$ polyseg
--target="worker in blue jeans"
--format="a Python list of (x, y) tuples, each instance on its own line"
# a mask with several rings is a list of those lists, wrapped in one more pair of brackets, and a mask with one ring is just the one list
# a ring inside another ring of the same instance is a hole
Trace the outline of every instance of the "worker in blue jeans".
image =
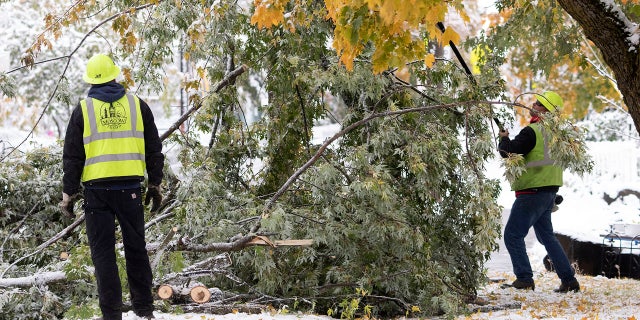
[(511, 183), (511, 187), (515, 192), (516, 199), (513, 204), (504, 232), (504, 241), (510, 256), (516, 280), (508, 286), (518, 289), (534, 290), (535, 286), (531, 265), (526, 251), (525, 238), (532, 226), (538, 240), (545, 248), (561, 281), (560, 287), (554, 291), (559, 292), (580, 291), (580, 286), (575, 276), (575, 272), (561, 245), (554, 234), (551, 216), (558, 190), (563, 183), (563, 171), (561, 167), (554, 165), (554, 161), (549, 153), (548, 144), (543, 133), (543, 128), (540, 123), (545, 113), (558, 111), (563, 105), (563, 100), (558, 94), (552, 91), (548, 91), (541, 94), (536, 94), (536, 100), (531, 109), (531, 116), (530, 125), (522, 129), (512, 141), (509, 137), (509, 132), (506, 130), (499, 132), (500, 140), (498, 148), (502, 157), (508, 157), (509, 153), (521, 154), (524, 158), (526, 170), (518, 179)]

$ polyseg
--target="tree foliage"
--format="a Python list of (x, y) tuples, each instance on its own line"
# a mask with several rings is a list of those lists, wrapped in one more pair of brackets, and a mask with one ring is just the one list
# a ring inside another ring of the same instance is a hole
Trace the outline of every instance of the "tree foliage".
[[(559, 92), (565, 101), (564, 115), (576, 119), (583, 119), (591, 108), (599, 112), (605, 109), (621, 106), (628, 108), (631, 115), (635, 107), (628, 102), (634, 99), (624, 98), (630, 94), (620, 90), (620, 84), (628, 85), (628, 81), (615, 74), (613, 66), (619, 66), (625, 74), (634, 74), (637, 62), (626, 63), (622, 66), (621, 52), (626, 52), (637, 57), (637, 43), (627, 42), (613, 42), (606, 39), (626, 38), (633, 39), (633, 34), (637, 34), (638, 14), (638, 1), (612, 1), (610, 7), (606, 9), (603, 1), (566, 1), (548, 0), (532, 2), (504, 0), (495, 2), (498, 12), (489, 17), (489, 22), (493, 27), (478, 39), (469, 42), (470, 46), (482, 46), (489, 49), (488, 54), (506, 52), (506, 64), (510, 67), (502, 69), (512, 95), (517, 97), (525, 92), (552, 90)], [(602, 46), (591, 36), (585, 32), (585, 22), (579, 20), (577, 13), (566, 9), (571, 7), (584, 8), (594, 16), (589, 23), (595, 34), (599, 34), (602, 38), (603, 43), (610, 43), (613, 52), (609, 60), (603, 55)], [(522, 116), (527, 115), (525, 110), (515, 110)], [(592, 4), (601, 4), (602, 7), (592, 7)], [(527, 102), (534, 99), (529, 95)]]

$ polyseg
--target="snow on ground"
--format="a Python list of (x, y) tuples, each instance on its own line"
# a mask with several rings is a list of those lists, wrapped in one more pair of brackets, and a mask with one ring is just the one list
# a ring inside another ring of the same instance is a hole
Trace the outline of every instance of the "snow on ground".
[[(490, 303), (484, 306), (477, 306), (479, 311), (467, 316), (459, 316), (458, 320), (467, 319), (516, 320), (525, 319), (554, 319), (558, 320), (589, 319), (602, 319), (606, 320), (621, 319), (630, 320), (640, 317), (640, 307), (638, 303), (640, 288), (640, 282), (632, 279), (610, 279), (600, 276), (595, 277), (578, 275), (577, 279), (581, 284), (582, 292), (561, 294), (552, 291), (560, 284), (555, 272), (540, 271), (533, 275), (536, 285), (535, 291), (522, 291), (512, 288), (504, 289), (500, 288), (500, 282), (490, 283), (479, 292), (479, 296)], [(493, 306), (508, 307), (504, 310), (489, 310)], [(502, 274), (509, 282), (515, 279), (512, 275)], [(499, 274), (489, 273), (494, 276), (501, 276)]]

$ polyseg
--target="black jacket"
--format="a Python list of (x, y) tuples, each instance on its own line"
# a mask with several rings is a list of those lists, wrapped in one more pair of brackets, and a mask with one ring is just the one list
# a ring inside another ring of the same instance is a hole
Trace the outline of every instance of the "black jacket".
[[(63, 192), (72, 195), (78, 192), (80, 188), (80, 181), (86, 157), (83, 142), (84, 120), (79, 102), (72, 114), (66, 130), (63, 152)], [(140, 98), (140, 105), (144, 127), (145, 155), (146, 168), (149, 184), (158, 185), (162, 182), (163, 175), (164, 156), (162, 153), (162, 143), (159, 137), (152, 112), (148, 105)], [(97, 85), (93, 85), (88, 92), (88, 96), (106, 102), (112, 102), (118, 100), (126, 94), (124, 87), (116, 82), (112, 81), (105, 84)], [(115, 177), (105, 180), (112, 185), (119, 183), (130, 183), (132, 178)]]
[(532, 127), (527, 126), (520, 131), (512, 141), (509, 137), (502, 137), (499, 142), (498, 149), (502, 157), (505, 158), (508, 156), (507, 153), (512, 153), (524, 155), (528, 154), (535, 147), (536, 143), (536, 136), (535, 132)]

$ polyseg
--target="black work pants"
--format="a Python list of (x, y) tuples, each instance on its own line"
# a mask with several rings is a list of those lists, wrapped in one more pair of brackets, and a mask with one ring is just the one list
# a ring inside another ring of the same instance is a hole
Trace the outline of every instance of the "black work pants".
[(126, 271), (132, 305), (135, 313), (139, 315), (147, 315), (153, 312), (153, 298), (151, 293), (152, 275), (149, 259), (146, 248), (144, 225), (144, 209), (142, 204), (141, 187), (131, 189), (118, 190), (108, 189), (85, 189), (85, 215), (86, 229), (96, 276), (99, 298), (99, 303), (104, 319), (122, 319), (122, 289), (116, 262), (115, 245), (115, 219), (117, 219), (121, 229), (126, 263)]

